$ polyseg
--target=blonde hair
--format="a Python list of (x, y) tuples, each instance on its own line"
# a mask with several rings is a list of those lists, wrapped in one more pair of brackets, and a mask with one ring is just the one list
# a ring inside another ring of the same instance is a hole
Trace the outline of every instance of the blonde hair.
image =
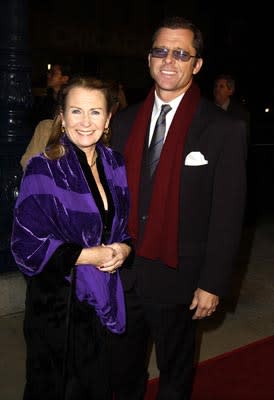
[[(65, 155), (66, 149), (64, 145), (61, 140), (64, 133), (64, 130), (62, 126), (61, 112), (65, 110), (66, 106), (66, 100), (69, 93), (73, 88), (78, 87), (93, 90), (99, 90), (104, 96), (106, 101), (107, 107), (107, 112), (110, 113), (113, 106), (113, 99), (110, 87), (108, 83), (96, 78), (87, 76), (76, 76), (70, 80), (67, 84), (63, 86), (59, 93), (58, 98), (58, 105), (55, 117), (53, 121), (51, 132), (46, 148), (44, 152), (45, 156), (50, 159), (58, 159)], [(110, 139), (109, 130), (110, 129), (106, 129), (102, 136), (101, 140), (105, 145), (109, 146)]]

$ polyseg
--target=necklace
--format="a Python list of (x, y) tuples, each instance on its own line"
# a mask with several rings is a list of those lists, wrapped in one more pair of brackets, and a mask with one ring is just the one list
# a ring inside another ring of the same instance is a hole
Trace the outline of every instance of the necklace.
[(89, 165), (91, 169), (95, 164), (97, 159), (98, 154), (97, 156), (97, 152), (95, 152), (95, 155), (93, 160)]

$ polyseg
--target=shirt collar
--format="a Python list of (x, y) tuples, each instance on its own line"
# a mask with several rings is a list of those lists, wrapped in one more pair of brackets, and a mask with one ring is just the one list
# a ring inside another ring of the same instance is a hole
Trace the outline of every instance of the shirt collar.
[(184, 93), (178, 96), (174, 99), (169, 102), (165, 102), (161, 100), (155, 90), (155, 98), (154, 107), (155, 113), (160, 113), (161, 107), (164, 104), (168, 104), (173, 108), (171, 109), (176, 110), (181, 100), (184, 95)]
[(219, 107), (226, 111), (230, 103), (230, 98), (228, 98), (222, 105), (218, 105)]

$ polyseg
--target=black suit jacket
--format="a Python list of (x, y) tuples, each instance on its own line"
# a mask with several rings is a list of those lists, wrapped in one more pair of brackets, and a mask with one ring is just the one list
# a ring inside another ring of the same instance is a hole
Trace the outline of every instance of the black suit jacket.
[[(240, 240), (245, 205), (246, 187), (246, 137), (244, 122), (233, 119), (227, 114), (218, 109), (209, 101), (202, 98), (200, 101), (188, 133), (184, 150), (183, 165), (188, 154), (192, 152), (201, 152), (208, 164), (194, 166), (182, 165), (180, 192), (180, 224), (179, 247), (180, 262), (177, 269), (171, 268), (159, 262), (141, 258), (137, 256), (131, 269), (122, 268), (121, 275), (126, 291), (135, 284), (141, 295), (152, 301), (168, 303), (187, 303), (191, 302), (195, 289), (199, 287), (209, 292), (222, 296), (226, 295)], [(140, 105), (134, 105), (116, 114), (112, 122), (112, 146), (117, 150), (123, 153), (130, 130), (138, 109)]]

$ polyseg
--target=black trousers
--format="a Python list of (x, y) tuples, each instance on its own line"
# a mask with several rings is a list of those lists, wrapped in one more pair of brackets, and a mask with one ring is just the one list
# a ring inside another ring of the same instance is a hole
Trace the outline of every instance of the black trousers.
[(192, 320), (193, 312), (189, 310), (189, 305), (157, 304), (142, 300), (134, 290), (126, 293), (127, 319), (127, 329), (123, 335), (113, 335), (111, 339), (111, 348), (112, 358), (111, 375), (112, 385), (115, 395), (115, 400), (144, 400), (148, 375), (147, 370), (149, 358), (149, 345), (152, 340), (155, 344), (157, 363), (160, 373), (157, 400), (189, 400), (191, 395), (195, 347), (196, 325), (197, 321)]
[(72, 305), (70, 317), (71, 321), (67, 356), (65, 364), (66, 374), (64, 394), (61, 396), (62, 383), (63, 377), (62, 371), (64, 363), (66, 328), (66, 296), (61, 296), (59, 302), (52, 300), (46, 307), (38, 303), (39, 307), (35, 304), (36, 297), (30, 296), (31, 302), (27, 301), (26, 306), (24, 325), (24, 332), (27, 353), (26, 366), (26, 382), (23, 400), (76, 400), (80, 399), (87, 400), (112, 400), (111, 386), (109, 380), (110, 351), (108, 333), (99, 320), (94, 310), (90, 307), (75, 300)]

